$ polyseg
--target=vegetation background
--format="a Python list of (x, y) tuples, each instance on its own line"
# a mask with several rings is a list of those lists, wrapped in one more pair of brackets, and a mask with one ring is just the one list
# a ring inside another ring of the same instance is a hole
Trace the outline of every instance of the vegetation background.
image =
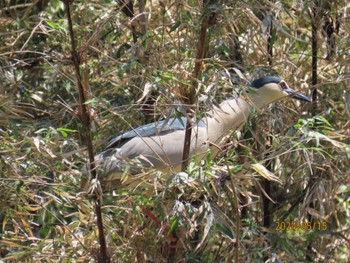
[[(256, 77), (273, 73), (281, 76), (293, 87), (312, 97), (313, 103), (307, 104), (294, 101), (278, 102), (255, 114), (242, 129), (231, 134), (228, 144), (218, 157), (190, 163), (186, 173), (178, 175), (150, 195), (141, 189), (124, 189), (105, 194), (100, 198), (104, 233), (107, 246), (107, 258), (101, 257), (95, 205), (96, 198), (83, 192), (80, 186), (81, 169), (86, 162), (86, 135), (80, 118), (78, 90), (65, 4), (58, 0), (7, 0), (0, 3), (0, 262), (210, 262), (349, 262), (350, 258), (350, 92), (350, 41), (350, 4), (347, 0), (283, 1), (167, 1), (144, 0), (126, 1), (93, 0), (89, 1), (71, 1), (70, 8), (82, 84), (85, 91), (95, 152), (101, 151), (109, 139), (131, 128), (174, 115), (182, 116), (180, 104), (189, 88), (194, 93), (196, 112), (202, 113), (214, 103), (231, 96)], [(198, 86), (193, 86), (195, 58), (201, 43), (205, 43), (204, 59), (196, 81)], [(200, 38), (203, 27), (208, 34), (204, 40)]]

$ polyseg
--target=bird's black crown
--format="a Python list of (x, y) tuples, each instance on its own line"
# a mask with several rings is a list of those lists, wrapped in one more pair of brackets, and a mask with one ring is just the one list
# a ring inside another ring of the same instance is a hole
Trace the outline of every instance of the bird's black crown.
[(251, 87), (256, 88), (256, 89), (260, 88), (266, 84), (271, 83), (275, 83), (277, 84), (281, 82), (283, 80), (278, 76), (266, 76), (268, 77), (263, 77), (255, 80), (251, 83)]

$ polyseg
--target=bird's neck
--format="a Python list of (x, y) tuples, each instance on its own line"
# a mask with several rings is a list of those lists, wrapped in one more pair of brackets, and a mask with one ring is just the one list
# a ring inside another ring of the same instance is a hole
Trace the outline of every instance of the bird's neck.
[(210, 112), (209, 110), (207, 119), (208, 131), (208, 138), (210, 142), (214, 143), (218, 143), (223, 137), (230, 130), (238, 129), (247, 119), (249, 115), (250, 110), (252, 107), (249, 103), (242, 98), (238, 97), (239, 98), (231, 99), (227, 100), (221, 103), (219, 107), (214, 107)]
[(281, 99), (281, 95), (273, 89), (267, 88), (265, 88), (262, 94), (260, 90), (255, 90), (253, 89), (246, 93), (242, 95), (246, 101), (248, 101), (252, 107), (260, 109), (269, 104), (280, 99)]
[(219, 107), (214, 107), (210, 112), (209, 110), (207, 120), (208, 130), (208, 138), (211, 142), (215, 143), (219, 143), (224, 136), (229, 131), (238, 129), (242, 124), (246, 122), (249, 115), (251, 109), (255, 108), (259, 109), (278, 99), (271, 91), (271, 95), (268, 89), (266, 92), (268, 94), (265, 96), (261, 96), (258, 91), (252, 91), (241, 96), (233, 99), (226, 100), (221, 103)]
[(263, 106), (269, 103), (269, 102), (264, 100), (264, 99), (258, 96), (257, 97), (257, 93), (252, 93), (254, 94), (247, 94), (247, 95), (245, 99), (250, 103), (252, 107), (259, 108), (259, 109), (263, 107), (265, 107)]

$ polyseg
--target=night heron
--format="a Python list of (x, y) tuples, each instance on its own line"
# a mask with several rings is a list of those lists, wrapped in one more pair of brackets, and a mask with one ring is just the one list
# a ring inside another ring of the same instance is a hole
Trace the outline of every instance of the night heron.
[[(186, 117), (182, 118), (175, 118), (145, 125), (126, 132), (110, 141), (105, 151), (99, 154), (95, 158), (96, 166), (98, 177), (101, 182), (104, 189), (108, 191), (116, 188), (136, 186), (149, 177), (145, 176), (152, 168), (162, 171), (165, 177), (180, 171), (183, 153), (186, 122)], [(199, 120), (194, 120), (192, 129), (192, 138), (190, 146), (190, 158), (195, 156), (199, 159), (203, 158), (207, 153), (209, 149), (212, 153), (212, 157), (216, 155), (220, 147), (224, 145), (225, 141), (225, 135), (231, 130), (237, 130), (242, 124), (246, 122), (250, 113), (253, 108), (262, 108), (270, 103), (289, 96), (302, 101), (310, 102), (310, 99), (304, 95), (290, 88), (284, 80), (277, 76), (268, 76), (253, 81), (248, 89), (241, 96), (223, 101), (219, 107), (214, 106), (205, 116)], [(85, 173), (87, 174), (87, 167), (85, 167)]]

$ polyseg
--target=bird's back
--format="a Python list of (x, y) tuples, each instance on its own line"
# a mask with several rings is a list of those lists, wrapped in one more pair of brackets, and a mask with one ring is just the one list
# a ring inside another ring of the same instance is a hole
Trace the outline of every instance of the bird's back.
[[(180, 171), (182, 159), (185, 134), (184, 126), (180, 126), (176, 121), (174, 126), (168, 127), (159, 131), (154, 130), (153, 135), (150, 131), (144, 132), (142, 137), (140, 133), (141, 130), (145, 131), (144, 127), (139, 127), (138, 131), (134, 131), (135, 136), (132, 137), (132, 130), (124, 134), (127, 136), (119, 135), (118, 140), (114, 140), (109, 145), (107, 150), (97, 155), (95, 159), (98, 174), (101, 175), (100, 179), (103, 185), (113, 185), (114, 188), (122, 185), (125, 186), (132, 184), (135, 180), (139, 183), (141, 179), (133, 176), (145, 174), (152, 168), (162, 171), (166, 176), (176, 172)], [(192, 133), (192, 139), (190, 149), (190, 158), (197, 154), (200, 159), (209, 148), (209, 144), (203, 143), (207, 141), (207, 126), (203, 121), (199, 121), (193, 128)], [(126, 170), (132, 178), (127, 178), (124, 182), (121, 178)], [(149, 123), (148, 127), (161, 127), (157, 124), (151, 125)], [(181, 121), (184, 125), (185, 118)], [(119, 147), (112, 147), (119, 144)], [(109, 189), (112, 187), (106, 187)]]

